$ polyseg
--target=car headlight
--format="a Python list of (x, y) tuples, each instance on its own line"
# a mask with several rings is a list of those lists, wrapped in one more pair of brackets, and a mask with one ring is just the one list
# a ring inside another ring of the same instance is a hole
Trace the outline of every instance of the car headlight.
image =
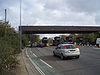
[(66, 53), (70, 53), (70, 50), (69, 50), (67, 51), (66, 52)]

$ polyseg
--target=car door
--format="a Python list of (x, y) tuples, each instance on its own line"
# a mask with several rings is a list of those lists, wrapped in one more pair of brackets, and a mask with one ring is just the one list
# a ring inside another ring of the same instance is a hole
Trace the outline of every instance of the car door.
[(58, 46), (57, 53), (59, 56), (61, 51), (61, 46)]
[(55, 51), (56, 54), (59, 55), (60, 46), (57, 46), (56, 50)]

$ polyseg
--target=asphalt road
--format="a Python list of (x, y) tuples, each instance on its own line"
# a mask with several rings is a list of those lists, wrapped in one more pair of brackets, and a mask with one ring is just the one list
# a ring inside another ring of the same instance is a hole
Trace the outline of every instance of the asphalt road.
[(100, 75), (100, 49), (91, 47), (79, 47), (81, 52), (81, 55), (79, 59), (72, 58), (70, 59), (62, 60), (58, 57), (54, 57), (52, 52), (54, 52), (52, 51), (56, 48), (53, 46), (49, 47), (37, 48), (27, 48), (26, 53), (26, 54), (29, 58), (29, 59), (33, 64), (34, 66), (35, 64), (35, 68), (39, 71), (41, 75)]

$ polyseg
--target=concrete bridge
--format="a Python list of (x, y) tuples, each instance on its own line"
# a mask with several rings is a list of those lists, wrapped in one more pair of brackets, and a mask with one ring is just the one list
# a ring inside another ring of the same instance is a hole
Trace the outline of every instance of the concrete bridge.
[(91, 33), (100, 32), (100, 26), (19, 26), (19, 30), (23, 31), (22, 32), (22, 34), (54, 34), (67, 33)]

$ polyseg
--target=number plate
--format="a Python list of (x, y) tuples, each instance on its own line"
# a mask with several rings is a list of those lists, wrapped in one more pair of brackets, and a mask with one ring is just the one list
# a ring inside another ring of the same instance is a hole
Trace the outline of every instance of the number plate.
[(70, 50), (70, 52), (75, 52), (77, 50)]

